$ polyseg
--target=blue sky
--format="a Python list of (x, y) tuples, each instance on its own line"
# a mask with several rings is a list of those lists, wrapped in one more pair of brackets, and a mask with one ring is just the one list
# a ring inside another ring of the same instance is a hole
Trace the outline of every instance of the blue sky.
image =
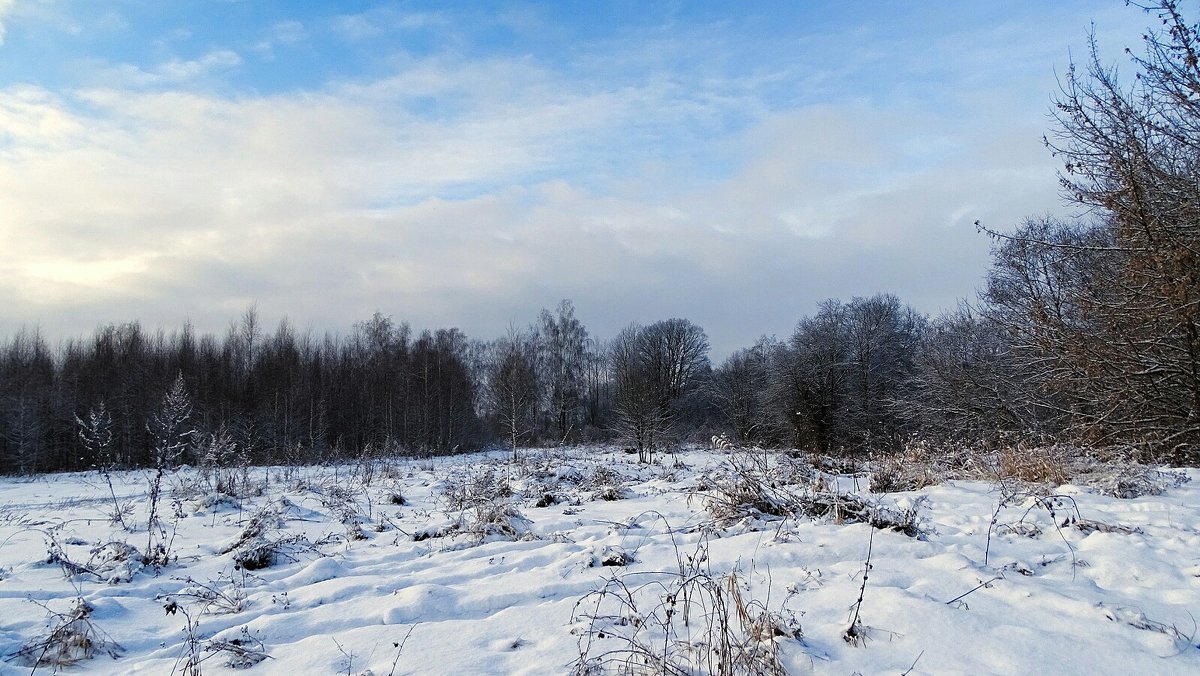
[(930, 314), (974, 294), (988, 263), (988, 241), (970, 225), (977, 219), (1004, 228), (1029, 215), (1069, 212), (1058, 199), (1054, 161), (1041, 145), (1057, 80), (1093, 25), (1105, 57), (1116, 64), (1153, 18), (1117, 2), (635, 2), (459, 3), (0, 0), (0, 297), (0, 334), (37, 323), (50, 336), (78, 335), (103, 323), (133, 319), (170, 329), (189, 319), (201, 330), (220, 331), (252, 301), (269, 321), (286, 315), (302, 328), (342, 330), (378, 310), (421, 327), (459, 326), (475, 337), (493, 337), (570, 297), (594, 335), (609, 337), (628, 322), (683, 316), (706, 328), (719, 358), (765, 333), (783, 336), (822, 299), (889, 291)]

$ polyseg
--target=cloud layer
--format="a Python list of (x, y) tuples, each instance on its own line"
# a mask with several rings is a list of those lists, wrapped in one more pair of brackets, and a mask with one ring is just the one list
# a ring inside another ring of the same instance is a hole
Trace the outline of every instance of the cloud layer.
[[(913, 53), (891, 58), (906, 90), (865, 79), (882, 57), (849, 49), (801, 71), (784, 60), (750, 59), (712, 23), (612, 33), (560, 56), (482, 50), (452, 17), (387, 10), (370, 16), (271, 20), (246, 40), (140, 62), (90, 61), (93, 74), (72, 86), (13, 81), (0, 88), (0, 292), (6, 303), (0, 333), (37, 322), (55, 336), (84, 332), (101, 323), (137, 318), (150, 325), (176, 326), (188, 317), (202, 330), (219, 330), (254, 300), (269, 318), (287, 314), (302, 327), (340, 330), (378, 310), (421, 326), (455, 325), (480, 338), (493, 336), (563, 298), (573, 298), (592, 332), (607, 337), (628, 322), (683, 315), (707, 328), (720, 355), (753, 341), (759, 333), (785, 333), (822, 298), (890, 291), (930, 312), (971, 294), (987, 263), (987, 243), (970, 224), (977, 219), (1000, 225), (1058, 208), (1053, 161), (1039, 145), (1053, 63), (1024, 64), (1019, 43), (1000, 55), (986, 45), (960, 51), (961, 64), (931, 79), (911, 71), (926, 61)], [(389, 30), (438, 32), (440, 45), (423, 53), (393, 50), (372, 69), (287, 88), (229, 86), (238, 72), (286, 61), (323, 33), (351, 44)], [(771, 39), (796, 49), (797, 63), (822, 59), (795, 41), (820, 37), (806, 33)], [(507, 20), (524, 31), (536, 30), (538, 17), (515, 14)], [(1044, 50), (1044, 34), (1022, 37), (1029, 52)], [(955, 35), (940, 35), (928, 47), (949, 50)], [(12, 4), (0, 0), (0, 26)], [(899, 34), (890, 46), (911, 44)]]

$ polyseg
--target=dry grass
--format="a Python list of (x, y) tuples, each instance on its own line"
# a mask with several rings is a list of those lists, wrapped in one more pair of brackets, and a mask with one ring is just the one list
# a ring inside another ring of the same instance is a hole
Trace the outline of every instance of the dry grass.
[(680, 676), (687, 674), (784, 676), (787, 672), (780, 658), (781, 641), (802, 639), (802, 631), (794, 616), (782, 609), (770, 610), (765, 602), (751, 597), (748, 583), (734, 571), (717, 575), (707, 568), (707, 543), (702, 540), (693, 556), (681, 556), (679, 570), (644, 584), (630, 585), (622, 575), (614, 575), (603, 587), (584, 596), (576, 604), (573, 616), (579, 641), (579, 656), (571, 669), (574, 675), (627, 674), (661, 674)]
[(1026, 447), (1020, 445), (1013, 447), (1004, 447), (997, 452), (996, 467), (998, 479), (1013, 479), (1029, 483), (1059, 485), (1071, 480), (1073, 462), (1078, 456), (1078, 449), (1072, 446), (1060, 445)]
[(900, 509), (829, 488), (828, 480), (811, 466), (786, 455), (749, 452), (729, 455), (721, 470), (713, 474), (711, 484), (703, 491), (705, 507), (718, 525), (728, 525), (747, 518), (777, 519), (784, 518), (826, 518), (837, 524), (867, 523), (878, 529), (893, 530), (912, 537), (920, 537), (924, 531), (920, 513), (925, 503), (919, 499), (906, 509)]
[(9, 660), (17, 664), (32, 668), (35, 672), (38, 667), (48, 666), (54, 669), (70, 666), (87, 659), (91, 659), (97, 654), (107, 654), (115, 660), (123, 649), (105, 633), (98, 629), (91, 620), (92, 607), (81, 598), (76, 598), (71, 608), (66, 612), (50, 612), (47, 634), (27, 641)]
[(879, 493), (911, 491), (942, 483), (948, 479), (983, 478), (988, 474), (985, 460), (981, 449), (953, 443), (937, 443), (922, 439), (909, 441), (900, 452), (872, 457), (871, 468), (870, 491)]

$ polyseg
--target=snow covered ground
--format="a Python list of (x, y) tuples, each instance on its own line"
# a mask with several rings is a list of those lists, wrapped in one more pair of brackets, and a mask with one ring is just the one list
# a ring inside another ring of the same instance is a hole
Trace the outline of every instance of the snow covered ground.
[[(0, 674), (30, 674), (39, 658), (93, 655), (66, 669), (72, 673), (193, 673), (366, 674), (550, 674), (614, 672), (659, 656), (700, 673), (779, 666), (788, 673), (1030, 674), (1035, 673), (1200, 674), (1200, 471), (1169, 474), (1164, 493), (1120, 500), (1071, 483), (1046, 491), (982, 481), (953, 481), (911, 492), (870, 495), (867, 476), (809, 471), (783, 458), (698, 451), (662, 456), (650, 467), (617, 450), (522, 451), (520, 463), (501, 453), (325, 467), (255, 469), (250, 478), (262, 494), (234, 498), (211, 491), (216, 478), (190, 468), (166, 475), (158, 528), (147, 531), (149, 471), (114, 473), (113, 488), (127, 528), (113, 522), (114, 498), (98, 473), (0, 480)], [(769, 514), (796, 496), (847, 502), (815, 518)], [(854, 521), (862, 505), (920, 528), (916, 537)], [(758, 504), (729, 492), (755, 484), (731, 469), (769, 469)], [(137, 557), (157, 545), (167, 564), (143, 567)]]

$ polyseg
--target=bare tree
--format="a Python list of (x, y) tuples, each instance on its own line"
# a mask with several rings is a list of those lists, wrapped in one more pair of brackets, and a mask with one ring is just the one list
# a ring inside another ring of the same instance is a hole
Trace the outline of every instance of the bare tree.
[(1200, 63), (1200, 40), (1195, 22), (1184, 17), (1176, 2), (1164, 0), (1146, 10), (1158, 17), (1162, 30), (1146, 32), (1144, 55), (1132, 58), (1136, 73), (1132, 86), (1122, 85), (1115, 69), (1102, 66), (1094, 38), (1086, 67), (1069, 69), (1056, 104), (1057, 127), (1046, 143), (1063, 162), (1060, 178), (1066, 200), (1084, 209), (1091, 217), (1068, 224), (1030, 222), (1013, 234), (991, 233), (999, 239), (986, 300), (995, 306), (1031, 368), (1039, 374), (1043, 392), (1063, 401), (1061, 414), (1072, 432), (1092, 441), (1138, 443), (1181, 459), (1192, 458), (1200, 444)]
[(614, 429), (637, 449), (640, 462), (650, 462), (656, 445), (661, 445), (670, 432), (671, 421), (670, 412), (662, 406), (662, 397), (657, 389), (652, 368), (645, 362), (640, 344), (644, 329), (636, 325), (631, 325), (620, 332), (611, 342), (610, 349), (614, 379), (613, 418)]
[(538, 385), (535, 367), (535, 346), (530, 337), (510, 328), (509, 335), (495, 344), (493, 351), (493, 359), (487, 389), (499, 427), (507, 439), (515, 460), (519, 444), (531, 435), (536, 425), (538, 402)]
[(76, 415), (75, 420), (78, 427), (78, 436), (86, 454), (86, 460), (99, 469), (105, 470), (113, 466), (112, 450), (113, 440), (112, 419), (103, 401), (90, 409), (85, 420)]
[(573, 435), (578, 436), (582, 410), (581, 402), (586, 366), (586, 352), (589, 341), (587, 332), (582, 323), (576, 318), (574, 305), (568, 300), (562, 300), (554, 313), (544, 309), (540, 314), (539, 339), (541, 371), (547, 393), (546, 401), (552, 430), (561, 443)]
[(611, 412), (614, 386), (610, 354), (611, 345), (608, 341), (590, 342), (585, 354), (582, 401), (584, 430), (584, 438), (594, 438), (603, 434), (605, 425)]
[(849, 342), (848, 361), (848, 402), (847, 422), (853, 443), (873, 451), (896, 449), (907, 430), (906, 422), (897, 415), (896, 402), (903, 398), (905, 387), (913, 368), (913, 356), (925, 318), (905, 305), (893, 294), (878, 294), (867, 298), (856, 297), (846, 306), (847, 338)]
[(1, 465), (24, 474), (43, 470), (50, 455), (52, 436), (50, 411), (55, 377), (54, 362), (39, 329), (21, 329), (0, 356), (0, 452), (4, 453), (0, 460)]
[(774, 359), (782, 347), (777, 341), (764, 337), (753, 346), (733, 353), (713, 374), (710, 387), (717, 414), (738, 442), (754, 444), (773, 444), (780, 442), (779, 427), (776, 423), (776, 406), (772, 396), (772, 380), (774, 376)]
[(707, 337), (701, 328), (684, 319), (669, 319), (643, 327), (632, 325), (623, 330), (613, 341), (610, 349), (614, 378), (614, 420), (617, 431), (631, 441), (638, 450), (640, 462), (651, 462), (655, 450), (677, 438), (676, 424), (687, 397), (699, 391), (710, 371)]
[(981, 316), (964, 303), (955, 310), (937, 317), (923, 330), (913, 356), (913, 369), (903, 394), (894, 404), (894, 410), (924, 437), (940, 441), (959, 440), (994, 442), (1003, 434), (1035, 435), (1049, 432), (1046, 426), (1055, 416), (1055, 412), (1037, 404), (1041, 399), (1030, 396), (1032, 373), (1019, 365), (1007, 333), (995, 321)]
[(793, 429), (795, 444), (814, 448), (824, 453), (830, 452), (842, 442), (845, 423), (846, 382), (850, 358), (845, 305), (833, 299), (822, 302), (815, 317), (801, 319), (789, 343), (789, 357), (780, 376), (780, 399), (786, 407)]

